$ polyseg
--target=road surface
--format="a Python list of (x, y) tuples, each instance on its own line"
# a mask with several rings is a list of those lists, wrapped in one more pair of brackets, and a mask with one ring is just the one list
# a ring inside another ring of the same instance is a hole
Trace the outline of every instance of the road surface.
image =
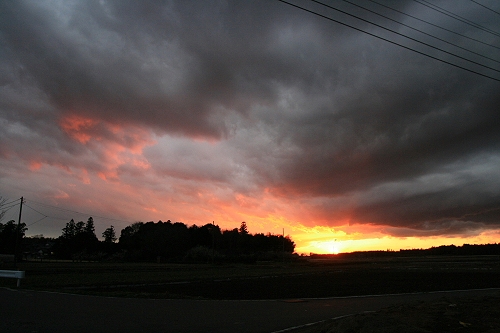
[(376, 310), (396, 304), (405, 303), (420, 300), (432, 300), (447, 296), (476, 296), (497, 293), (500, 289), (413, 294), (317, 299), (241, 301), (195, 300), (163, 300), (102, 297), (8, 289), (4, 288), (0, 290), (0, 332), (7, 333), (28, 332), (32, 333), (83, 332), (103, 333), (150, 332), (204, 333), (215, 332), (219, 333), (232, 332), (268, 333), (344, 315)]

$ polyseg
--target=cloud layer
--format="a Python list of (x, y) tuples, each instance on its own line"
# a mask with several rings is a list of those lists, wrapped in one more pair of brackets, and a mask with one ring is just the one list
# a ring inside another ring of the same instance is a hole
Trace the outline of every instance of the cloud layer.
[[(500, 102), (500, 83), (427, 57), (277, 1), (224, 1), (196, 2), (174, 1), (87, 1), (3, 1), (0, 5), (0, 194), (7, 198), (28, 191), (39, 201), (73, 207), (91, 207), (107, 215), (182, 219), (187, 223), (206, 223), (215, 219), (238, 223), (241, 218), (254, 218), (256, 223), (283, 220), (308, 226), (370, 225), (391, 236), (469, 235), (500, 227), (500, 123), (497, 119)], [(482, 57), (433, 40), (434, 45), (499, 70), (500, 38), (410, 1), (389, 3), (398, 13), (368, 2), (361, 4), (407, 24), (424, 28), (425, 24), (401, 13), (426, 19), (470, 38), (479, 38), (494, 48), (427, 25), (426, 30), (460, 46), (476, 50)], [(298, 0), (294, 3), (449, 62), (498, 78), (496, 72), (413, 42), (321, 6)], [(494, 31), (500, 32), (497, 14), (470, 2), (453, 8), (454, 12)], [(429, 38), (389, 21), (387, 26), (431, 43)], [(343, 4), (342, 10), (361, 15), (361, 9)], [(381, 17), (365, 13), (365, 18), (382, 23)], [(496, 1), (484, 2), (495, 9)]]

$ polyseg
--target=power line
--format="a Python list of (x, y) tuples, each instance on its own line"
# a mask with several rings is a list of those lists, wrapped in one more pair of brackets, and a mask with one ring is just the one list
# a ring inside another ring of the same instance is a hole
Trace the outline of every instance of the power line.
[(27, 225), (26, 227), (32, 226), (33, 225), (39, 222), (48, 217), (49, 216), (45, 216), (36, 221)]
[[(46, 218), (48, 218), (60, 220), (67, 220), (67, 218), (63, 218), (52, 216), (46, 215), (37, 210), (30, 206), (25, 203), (25, 207), (26, 206), (36, 212), (42, 215), (43, 217), (36, 221), (27, 225), (28, 226), (34, 225), (35, 224), (41, 221)], [(55, 208), (57, 207), (52, 207)]]
[(18, 205), (13, 205), (15, 206), (11, 206), (5, 209), (1, 208), (3, 209), (2, 212), (3, 213), (5, 214), (6, 213), (11, 209), (16, 206)]
[(391, 32), (398, 35), (406, 38), (421, 44), (458, 58), (469, 62), (482, 67), (495, 71), (500, 73), (500, 70), (496, 69), (466, 58), (447, 51), (440, 48), (403, 34), (391, 29), (390, 29), (378, 24), (362, 18), (355, 15), (323, 3), (317, 0), (311, 0), (311, 1), (319, 4), (336, 11), (340, 12), (344, 14), (355, 18), (362, 21), (366, 22), (375, 26)]
[(9, 210), (10, 209), (13, 207), (19, 206), (19, 203), (15, 203), (17, 204), (13, 204), (9, 206), (4, 206), (0, 207), (3, 209), (1, 210), (5, 209)]
[(476, 3), (476, 4), (485, 8), (499, 15), (500, 15), (500, 12), (498, 12), (478, 2), (473, 0), (470, 0), (471, 2)]
[(17, 201), (22, 200), (20, 199), (16, 199), (10, 202), (0, 204), (0, 208), (3, 208), (3, 206), (8, 205)]
[(25, 203), (24, 205), (43, 216), (48, 217), (48, 216), (44, 214), (33, 208)]
[(493, 35), (498, 36), (500, 37), (499, 33), (488, 28), (486, 28), (467, 19), (460, 16), (440, 7), (425, 0), (413, 0), (416, 2), (433, 10), (455, 19), (471, 26), (489, 33)]
[(472, 70), (467, 68), (436, 57), (417, 50), (413, 48), (409, 47), (388, 39), (374, 34), (364, 30), (345, 23), (332, 18), (313, 11), (303, 7), (297, 5), (284, 0), (276, 0), (291, 6), (331, 21), (348, 27), (385, 41), (403, 48), (425, 56), (427, 57), (441, 62), (481, 76), (491, 79), (500, 83), (500, 79)]
[[(2, 219), (10, 221), (11, 220), (15, 220), (15, 215), (11, 213), (7, 214), (13, 207), (17, 206), (18, 205), (14, 205), (3, 211), (6, 214), (2, 216)], [(10, 216), (13, 218), (8, 218), (6, 217)]]
[(390, 10), (394, 11), (398, 13), (414, 19), (427, 24), (443, 30), (454, 34), (467, 39), (474, 41), (493, 48), (500, 49), (500, 47), (498, 47), (471, 37), (464, 35), (448, 29), (427, 21), (406, 13), (386, 5), (378, 2), (374, 0), (368, 0), (378, 5), (386, 8)]
[(46, 215), (33, 208), (25, 203), (24, 205), (29, 208), (38, 213), (42, 215), (43, 217), (36, 221), (26, 226), (28, 227), (37, 223), (43, 220), (44, 219), (50, 217)]
[(445, 43), (466, 51), (495, 62), (500, 63), (500, 61), (483, 55), (479, 53), (460, 46), (456, 44), (449, 42), (446, 40), (435, 36), (426, 32), (403, 23), (372, 10), (352, 2), (348, 0), (341, 0), (343, 1), (357, 7), (379, 16), (403, 26), (423, 34), (438, 40)]
[[(92, 216), (101, 219), (120, 222), (130, 223), (130, 221), (121, 220), (107, 217), (99, 216), (89, 213), (84, 213), (76, 211), (49, 205), (31, 200), (28, 202), (34, 203), (41, 206), (47, 207), (58, 210), (86, 216)], [(56, 218), (56, 217), (50, 217), (52, 218)], [(57, 219), (61, 219), (59, 218), (57, 218)]]

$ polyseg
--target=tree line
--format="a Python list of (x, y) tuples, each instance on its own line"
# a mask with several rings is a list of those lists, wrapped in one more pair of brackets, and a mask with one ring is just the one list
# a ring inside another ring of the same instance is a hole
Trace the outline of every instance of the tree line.
[[(113, 225), (106, 229), (102, 234), (102, 241), (96, 235), (93, 217), (89, 217), (86, 222), (70, 220), (62, 230), (62, 234), (56, 238), (46, 238), (41, 236), (29, 237), (24, 237), (27, 227), (22, 223), (22, 231), (18, 235), (18, 242), (22, 244), (22, 250), (17, 254), (34, 255), (39, 252), (39, 256), (50, 256), (56, 259), (77, 260), (151, 261), (224, 262), (253, 262), (257, 260), (280, 260), (291, 257), (295, 248), (295, 244), (291, 238), (287, 236), (261, 233), (253, 234), (249, 233), (246, 222), (242, 222), (239, 228), (228, 230), (222, 230), (218, 225), (208, 224), (201, 226), (194, 225), (188, 226), (181, 222), (162, 221), (154, 222), (136, 222), (124, 228), (118, 238)], [(0, 223), (0, 253), (14, 253), (15, 238), (17, 233), (17, 226), (14, 221), (9, 221), (5, 226)], [(9, 240), (4, 242), (4, 238)]]
[(141, 222), (135, 223), (123, 229), (120, 234), (119, 243), (122, 249), (126, 251), (127, 258), (134, 261), (151, 260), (155, 258), (182, 258), (189, 261), (249, 261), (278, 259), (286, 253), (293, 254), (295, 247), (295, 243), (288, 236), (276, 235), (270, 233), (264, 234), (260, 233), (252, 234), (248, 232), (246, 222), (242, 222), (239, 228), (235, 228), (231, 230), (221, 230), (216, 224), (206, 224), (200, 227), (196, 225), (188, 226), (180, 222), (172, 223), (170, 220), (166, 222)]
[(103, 258), (117, 250), (117, 247), (115, 243), (116, 239), (114, 228), (112, 225), (104, 231), (102, 235), (104, 240), (100, 242), (95, 233), (94, 219), (90, 216), (85, 224), (83, 221), (75, 222), (72, 218), (62, 230), (62, 235), (55, 239), (51, 251), (57, 259), (70, 259), (74, 260), (97, 259)]

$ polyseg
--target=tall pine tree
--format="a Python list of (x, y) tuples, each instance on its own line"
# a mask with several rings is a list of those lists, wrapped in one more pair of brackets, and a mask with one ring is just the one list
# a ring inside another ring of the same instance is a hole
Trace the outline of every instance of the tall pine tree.
[(84, 231), (86, 233), (95, 237), (96, 237), (95, 233), (95, 229), (94, 222), (92, 217), (89, 217), (85, 226)]

